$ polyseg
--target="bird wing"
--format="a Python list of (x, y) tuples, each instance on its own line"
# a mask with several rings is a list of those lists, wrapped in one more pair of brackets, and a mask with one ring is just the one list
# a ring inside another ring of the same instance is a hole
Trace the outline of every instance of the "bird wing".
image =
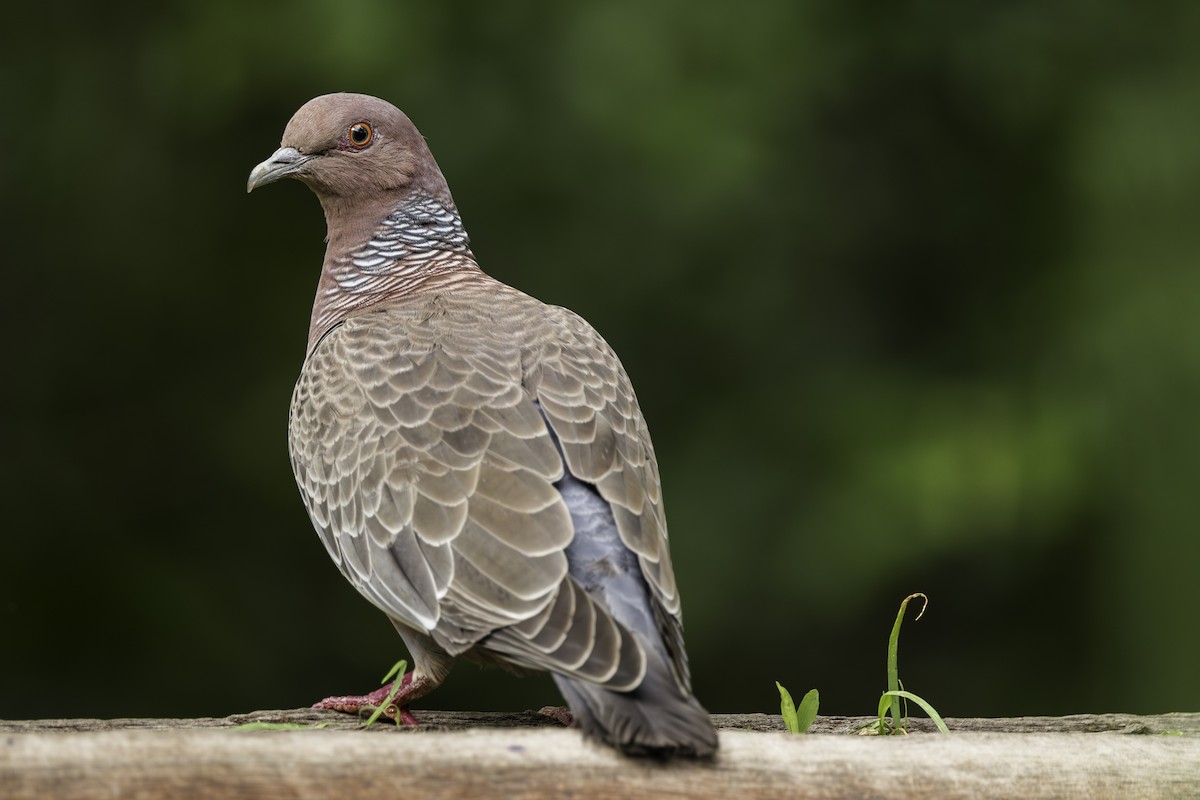
[(611, 508), (622, 543), (636, 555), (651, 596), (651, 605), (676, 678), (683, 688), (690, 688), (690, 678), (683, 644), (681, 606), (670, 557), (658, 466), (647, 426), (627, 374), (612, 348), (585, 320), (565, 308), (548, 307), (552, 331), (528, 382), (561, 447), (568, 471), (578, 479), (594, 486)]
[[(612, 507), (623, 540), (638, 555), (674, 660), (686, 665), (678, 639), (678, 599), (667, 555), (656, 465), (629, 383), (610, 349), (580, 318), (560, 314), (539, 347), (513, 347), (480, 319), (420, 307), (377, 311), (350, 318), (329, 333), (310, 353), (293, 395), (290, 434), (292, 464), (311, 517), (332, 559), (356, 589), (391, 617), (431, 635), (452, 655), (481, 643), (517, 662), (627, 689), (638, 684), (645, 669), (645, 656), (636, 640), (569, 576), (565, 550), (574, 535), (570, 513), (555, 485), (565, 467), (545, 420), (550, 421), (572, 473), (594, 484)], [(545, 305), (527, 322), (545, 324)]]

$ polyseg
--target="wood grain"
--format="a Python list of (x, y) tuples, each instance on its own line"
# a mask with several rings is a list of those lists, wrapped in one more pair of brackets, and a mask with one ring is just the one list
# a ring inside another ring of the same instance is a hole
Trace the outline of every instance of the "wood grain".
[[(911, 735), (888, 737), (854, 735), (867, 718), (821, 717), (807, 736), (786, 734), (778, 715), (714, 715), (721, 738), (721, 753), (712, 764), (642, 762), (622, 757), (537, 714), (422, 712), (419, 730), (380, 724), (363, 731), (352, 718), (304, 709), (196, 719), (0, 721), (0, 798), (130, 798), (497, 797), (530, 798), (575, 796), (591, 798), (872, 797), (920, 795), (935, 797), (1200, 797), (1200, 714), (1120, 715), (947, 720), (952, 736), (926, 732), (925, 721), (915, 719)], [(326, 728), (282, 731), (241, 731), (236, 726), (251, 721), (330, 724)]]

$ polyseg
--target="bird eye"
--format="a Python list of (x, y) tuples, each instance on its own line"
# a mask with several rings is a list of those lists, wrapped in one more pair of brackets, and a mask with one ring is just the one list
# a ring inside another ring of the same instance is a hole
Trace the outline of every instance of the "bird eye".
[(348, 135), (349, 141), (356, 147), (364, 147), (372, 141), (373, 133), (371, 126), (365, 122), (360, 122), (353, 125), (349, 128)]

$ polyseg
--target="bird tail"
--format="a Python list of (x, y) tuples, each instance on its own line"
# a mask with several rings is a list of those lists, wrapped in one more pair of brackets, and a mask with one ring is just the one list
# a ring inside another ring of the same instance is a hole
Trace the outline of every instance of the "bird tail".
[(712, 758), (718, 746), (717, 735), (708, 712), (689, 694), (681, 690), (664, 663), (651, 657), (645, 678), (639, 686), (629, 692), (616, 691), (591, 682), (559, 674), (553, 676), (577, 723), (586, 735), (604, 742), (631, 756)]

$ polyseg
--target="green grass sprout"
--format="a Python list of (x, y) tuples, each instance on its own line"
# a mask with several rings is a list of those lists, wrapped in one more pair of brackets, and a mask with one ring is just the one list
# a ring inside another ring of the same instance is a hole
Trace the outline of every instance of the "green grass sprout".
[[(394, 680), (392, 687), (383, 703), (375, 708), (373, 712), (367, 720), (364, 726), (369, 728), (392, 703), (393, 699), (402, 687), (402, 680), (407, 668), (407, 661), (403, 659), (396, 663), (382, 679), (380, 684), (385, 684), (390, 680)], [(397, 714), (396, 724), (400, 725), (399, 714)]]
[(780, 694), (781, 702), (780, 709), (787, 729), (792, 733), (802, 733), (808, 730), (814, 721), (818, 711), (819, 703), (819, 692), (814, 688), (805, 694), (797, 708), (790, 694), (783, 685), (776, 681), (776, 685)]
[[(919, 597), (923, 600), (921, 609), (914, 621), (918, 621), (923, 615), (928, 605), (928, 597), (922, 593), (915, 593), (903, 599), (901, 603), (892, 629), (889, 638), (887, 656), (887, 691), (894, 692), (901, 690), (898, 674), (898, 639), (905, 612), (909, 601)], [(892, 725), (897, 728), (900, 726), (900, 711), (897, 704), (892, 704)]]
[[(900, 630), (908, 603), (915, 598), (923, 599), (922, 608), (913, 621), (920, 620), (928, 606), (928, 597), (922, 593), (914, 593), (902, 600), (889, 638), (887, 654), (887, 689), (880, 698), (878, 709), (878, 722), (873, 726), (877, 734), (906, 733), (907, 715), (906, 701), (910, 700), (922, 708), (933, 720), (942, 733), (950, 733), (942, 718), (930, 704), (922, 698), (904, 689), (898, 674), (898, 642)], [(886, 718), (890, 710), (891, 724)]]

